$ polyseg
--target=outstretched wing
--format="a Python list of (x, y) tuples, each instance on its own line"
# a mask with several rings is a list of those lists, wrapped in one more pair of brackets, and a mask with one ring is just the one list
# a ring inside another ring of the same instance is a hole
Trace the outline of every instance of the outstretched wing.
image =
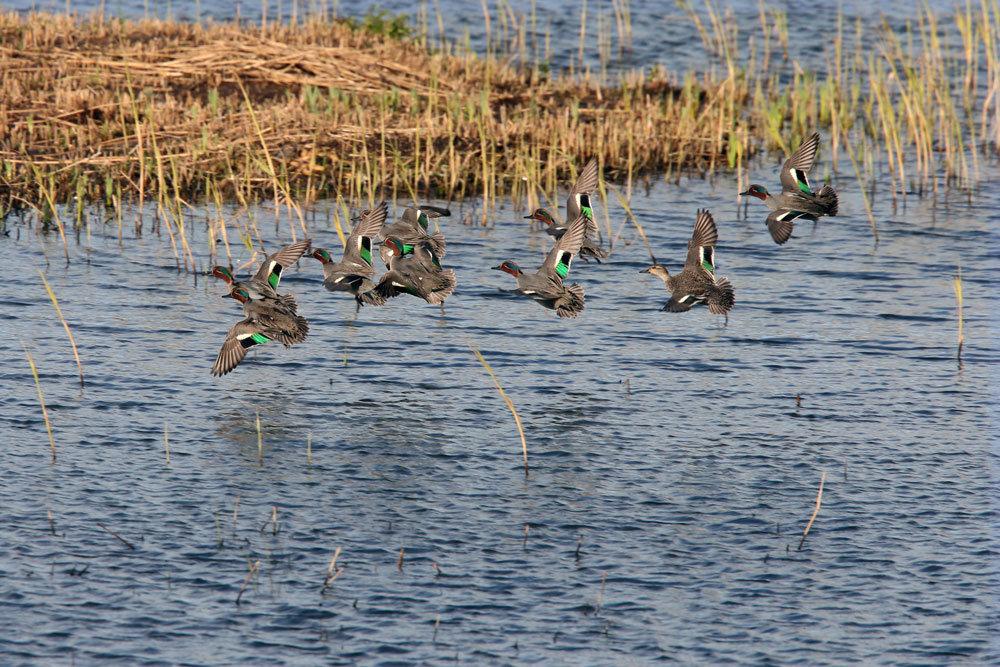
[(264, 329), (252, 318), (248, 317), (234, 325), (229, 331), (210, 374), (217, 376), (225, 375), (234, 369), (244, 358), (249, 348), (272, 340), (274, 332)]
[(814, 133), (805, 140), (793, 154), (783, 164), (780, 177), (783, 192), (803, 192), (807, 194), (813, 194), (806, 174), (812, 167), (816, 154), (820, 137), (818, 133)]
[(418, 226), (425, 231), (428, 229), (428, 223), (429, 219), (451, 215), (450, 210), (442, 207), (425, 205), (419, 208), (407, 207), (402, 214), (401, 219), (415, 226)]
[(662, 311), (675, 312), (685, 312), (691, 309), (697, 302), (696, 298), (692, 295), (682, 294), (674, 294), (671, 298), (661, 310)]
[(693, 267), (700, 267), (712, 274), (715, 270), (714, 261), (714, 248), (718, 241), (717, 229), (712, 216), (707, 209), (699, 209), (697, 216), (692, 237), (688, 245), (688, 252), (684, 268)]
[(588, 237), (596, 234), (598, 230), (597, 225), (593, 220), (593, 212), (591, 202), (591, 196), (598, 188), (598, 162), (595, 155), (587, 164), (581, 172), (566, 201), (567, 211), (566, 221), (574, 221), (582, 212), (589, 220), (587, 231)]
[(306, 239), (283, 248), (267, 257), (253, 277), (253, 279), (267, 282), (273, 289), (277, 289), (282, 272), (297, 261), (311, 246), (311, 239)]
[(388, 214), (387, 203), (383, 200), (373, 209), (362, 214), (361, 220), (356, 224), (351, 233), (351, 237), (358, 236), (363, 236), (374, 237), (379, 234), (386, 219)]
[(362, 214), (362, 220), (357, 223), (346, 243), (342, 260), (342, 264), (350, 263), (358, 266), (372, 268), (372, 250), (375, 238), (381, 231), (388, 212), (386, 202), (383, 201), (372, 210)]
[(780, 245), (784, 244), (791, 236), (793, 229), (793, 221), (800, 218), (809, 219), (816, 219), (808, 214), (787, 209), (777, 209), (769, 214), (766, 221), (769, 231), (774, 241)]
[(581, 215), (574, 219), (565, 232), (556, 243), (554, 247), (549, 253), (538, 273), (557, 276), (561, 279), (565, 278), (568, 273), (572, 259), (579, 253), (586, 234), (588, 220), (585, 216)]

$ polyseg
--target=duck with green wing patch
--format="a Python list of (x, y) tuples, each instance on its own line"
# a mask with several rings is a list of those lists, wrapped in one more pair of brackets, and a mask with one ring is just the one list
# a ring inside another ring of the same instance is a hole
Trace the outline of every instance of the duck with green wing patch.
[(582, 214), (575, 218), (547, 256), (541, 268), (536, 273), (526, 273), (514, 261), (506, 261), (493, 268), (510, 274), (516, 277), (518, 286), (515, 292), (533, 299), (544, 307), (555, 310), (558, 317), (569, 318), (576, 317), (584, 308), (584, 290), (577, 282), (567, 286), (563, 282), (567, 276), (573, 259), (580, 251), (586, 232), (588, 219)]
[(393, 236), (387, 236), (383, 245), (385, 253), (388, 257), (388, 269), (374, 289), (361, 295), (362, 302), (371, 305), (382, 305), (388, 299), (401, 294), (408, 294), (424, 299), (428, 304), (439, 305), (452, 294), (457, 284), (453, 270), (444, 270), (431, 248), (431, 243), (425, 239), (416, 241), (411, 244)]
[(373, 289), (375, 285), (371, 278), (376, 274), (372, 264), (372, 255), (376, 237), (381, 233), (387, 214), (387, 204), (383, 201), (373, 209), (363, 211), (360, 219), (347, 239), (342, 259), (339, 263), (334, 263), (329, 252), (323, 248), (317, 248), (311, 255), (322, 263), (324, 274), (324, 285), (328, 291), (348, 292), (354, 296), (358, 306), (362, 303), (360, 295)]
[(715, 248), (718, 238), (717, 230), (712, 216), (707, 209), (698, 211), (693, 235), (688, 244), (688, 251), (685, 264), (680, 274), (672, 277), (666, 267), (656, 263), (640, 272), (654, 275), (662, 279), (672, 296), (662, 310), (672, 312), (684, 312), (699, 304), (707, 305), (711, 313), (725, 315), (728, 323), (728, 313), (734, 304), (734, 291), (728, 279), (715, 277)]
[(218, 265), (213, 268), (212, 275), (225, 281), (231, 290), (222, 296), (229, 298), (233, 289), (243, 288), (251, 301), (266, 301), (270, 306), (280, 307), (291, 313), (297, 312), (296, 302), (291, 296), (279, 295), (276, 291), (283, 271), (297, 262), (302, 255), (311, 247), (311, 240), (307, 239), (285, 247), (266, 257), (257, 271), (248, 281), (237, 281), (228, 267)]
[[(440, 207), (425, 205), (418, 208), (414, 207), (407, 207), (399, 220), (392, 224), (384, 227), (382, 231), (382, 239), (393, 237), (408, 245), (414, 245), (422, 242), (427, 243), (430, 250), (439, 260), (445, 256), (446, 246), (444, 235), (439, 231), (432, 233), (428, 233), (429, 220), (437, 217), (450, 216), (450, 210)], [(390, 256), (387, 248), (384, 244), (380, 249), (380, 255), (384, 263), (388, 266)]]
[(246, 288), (237, 287), (232, 289), (230, 296), (243, 304), (246, 318), (233, 326), (228, 333), (211, 372), (215, 376), (225, 375), (234, 369), (245, 357), (248, 349), (273, 340), (282, 343), (286, 348), (305, 339), (308, 332), (308, 323), (304, 317), (286, 312), (280, 308), (275, 308), (266, 301), (251, 299)]
[(783, 164), (780, 176), (783, 191), (778, 195), (770, 194), (764, 186), (752, 184), (741, 196), (753, 196), (763, 200), (770, 210), (766, 223), (773, 240), (781, 246), (791, 237), (795, 220), (815, 221), (823, 215), (834, 216), (838, 214), (838, 197), (831, 185), (824, 185), (818, 193), (813, 193), (806, 174), (811, 170), (817, 151), (820, 137), (818, 133), (813, 133)]
[(538, 208), (525, 218), (539, 221), (546, 225), (545, 231), (557, 240), (567, 231), (569, 224), (581, 215), (587, 218), (587, 229), (578, 255), (586, 262), (588, 257), (592, 257), (599, 263), (610, 255), (608, 251), (597, 245), (592, 239), (599, 231), (594, 218), (592, 203), (592, 194), (597, 190), (599, 174), (597, 157), (593, 157), (581, 172), (566, 200), (566, 222), (561, 225), (547, 209)]

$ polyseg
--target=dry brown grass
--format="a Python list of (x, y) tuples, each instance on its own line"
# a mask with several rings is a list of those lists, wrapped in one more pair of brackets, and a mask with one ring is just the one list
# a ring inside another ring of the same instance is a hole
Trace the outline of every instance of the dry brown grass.
[(590, 77), (553, 77), (505, 65), (497, 59), (430, 53), (417, 42), (389, 39), (338, 23), (312, 21), (295, 26), (199, 25), (159, 21), (82, 19), (60, 15), (3, 13), (0, 24), (0, 192), (7, 207), (21, 205), (44, 213), (75, 195), (116, 206), (124, 199), (157, 198), (164, 216), (196, 197), (224, 196), (239, 202), (273, 196), (278, 189), (306, 200), (336, 191), (359, 201), (380, 189), (407, 194), (428, 191), (450, 199), (474, 194), (523, 193), (538, 187), (549, 188), (574, 176), (581, 159), (597, 154), (620, 171), (706, 166), (719, 160), (728, 146), (719, 114), (727, 114), (723, 91), (694, 86), (678, 88), (666, 79), (639, 74), (625, 77), (619, 86), (603, 87)]

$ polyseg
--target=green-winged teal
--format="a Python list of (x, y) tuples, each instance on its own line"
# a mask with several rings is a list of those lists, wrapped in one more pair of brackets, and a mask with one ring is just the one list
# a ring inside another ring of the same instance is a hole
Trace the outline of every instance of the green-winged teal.
[[(450, 210), (445, 208), (427, 205), (418, 208), (412, 207), (407, 207), (398, 221), (390, 225), (385, 226), (382, 231), (382, 238), (394, 237), (407, 245), (414, 245), (423, 241), (428, 243), (431, 251), (437, 259), (444, 258), (446, 251), (446, 245), (444, 236), (440, 231), (428, 234), (429, 219), (439, 217), (451, 216)], [(384, 243), (380, 250), (380, 255), (384, 263), (388, 266), (389, 262), (389, 256), (387, 247)]]
[(591, 238), (599, 231), (593, 215), (591, 195), (598, 187), (598, 160), (594, 156), (582, 170), (566, 201), (566, 223), (558, 224), (549, 211), (543, 208), (538, 208), (525, 218), (539, 221), (546, 225), (545, 231), (557, 240), (565, 233), (570, 223), (582, 214), (588, 219), (586, 234), (578, 256), (587, 261), (587, 257), (593, 257), (599, 262), (608, 257), (608, 251), (595, 244)]
[[(236, 281), (229, 267), (217, 266), (213, 267), (212, 275), (224, 280), (231, 290), (236, 287), (245, 289), (251, 300), (274, 299), (281, 303), (286, 307), (294, 310), (295, 303), (291, 296), (278, 295), (276, 291), (283, 271), (296, 262), (311, 246), (311, 240), (307, 239), (285, 247), (266, 257), (255, 274), (248, 281)], [(232, 292), (222, 295), (228, 298)]]
[(386, 237), (383, 246), (388, 257), (388, 269), (373, 290), (361, 294), (362, 302), (371, 305), (382, 305), (387, 299), (404, 293), (419, 297), (431, 304), (441, 304), (454, 290), (457, 284), (453, 269), (443, 270), (438, 259), (432, 251), (430, 242), (426, 239), (409, 244), (398, 238), (390, 235)]
[(373, 209), (363, 211), (360, 220), (352, 230), (347, 240), (341, 262), (333, 263), (330, 253), (326, 249), (318, 248), (311, 255), (322, 263), (325, 278), (324, 285), (328, 291), (342, 291), (351, 293), (360, 305), (360, 294), (372, 290), (376, 284), (370, 278), (376, 274), (372, 264), (372, 256), (375, 240), (382, 230), (387, 214), (387, 204), (383, 201)]
[(286, 348), (305, 339), (308, 332), (308, 324), (305, 318), (285, 312), (280, 308), (276, 308), (265, 301), (252, 299), (247, 289), (243, 287), (234, 287), (229, 295), (243, 304), (246, 317), (231, 328), (228, 333), (211, 372), (212, 375), (219, 376), (229, 373), (243, 360), (249, 348), (273, 340), (282, 343)]
[(792, 234), (794, 220), (799, 219), (815, 221), (822, 215), (836, 216), (838, 212), (838, 197), (831, 185), (824, 185), (818, 193), (813, 193), (806, 174), (813, 165), (820, 137), (818, 133), (812, 133), (782, 165), (780, 177), (783, 191), (778, 195), (772, 195), (761, 185), (753, 184), (745, 191), (740, 193), (741, 196), (753, 196), (762, 199), (771, 211), (766, 220), (769, 231), (775, 242), (780, 245), (785, 243)]
[(565, 287), (563, 280), (567, 277), (573, 257), (579, 253), (586, 233), (588, 219), (582, 213), (575, 218), (547, 256), (541, 268), (534, 274), (525, 273), (515, 262), (508, 260), (493, 268), (511, 274), (517, 278), (518, 287), (515, 292), (527, 296), (549, 309), (554, 309), (559, 317), (569, 318), (577, 316), (584, 308), (584, 290), (577, 282)]
[(680, 274), (672, 276), (664, 266), (656, 263), (640, 272), (656, 275), (665, 282), (667, 290), (671, 292), (671, 298), (661, 310), (672, 312), (683, 312), (689, 310), (696, 304), (706, 304), (712, 313), (725, 315), (728, 321), (728, 312), (734, 304), (734, 291), (729, 281), (725, 278), (716, 278), (715, 273), (714, 251), (718, 238), (718, 233), (713, 219), (708, 210), (699, 210), (697, 216), (692, 237), (688, 244), (688, 252), (684, 267)]

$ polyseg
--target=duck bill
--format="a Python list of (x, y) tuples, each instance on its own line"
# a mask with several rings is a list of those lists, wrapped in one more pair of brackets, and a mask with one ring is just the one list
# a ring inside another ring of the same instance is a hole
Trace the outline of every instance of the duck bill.
[(502, 271), (504, 270), (501, 264), (500, 266), (489, 267), (492, 269), (490, 270), (498, 270)]
[(739, 196), (750, 196), (752, 193), (748, 190), (739, 193)]
[(650, 268), (645, 268), (647, 269), (640, 270), (639, 273), (650, 273)]

